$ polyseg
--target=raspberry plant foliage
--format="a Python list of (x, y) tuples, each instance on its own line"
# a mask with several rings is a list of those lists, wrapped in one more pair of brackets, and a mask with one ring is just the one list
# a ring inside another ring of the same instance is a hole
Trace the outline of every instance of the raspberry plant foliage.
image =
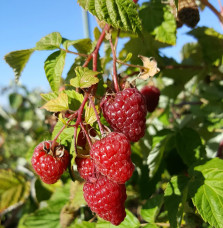
[[(46, 111), (50, 135), (42, 136), (46, 129), (39, 126), (36, 119), (31, 119), (38, 127), (33, 126), (34, 132), (29, 129), (25, 133), (33, 136), (34, 142), (26, 157), (30, 161), (21, 170), (26, 172), (17, 174), (18, 170), (3, 170), (10, 167), (5, 162), (0, 171), (0, 183), (7, 183), (0, 186), (0, 214), (5, 225), (8, 218), (19, 212), (24, 216), (17, 223), (19, 227), (58, 227), (92, 227), (113, 225), (123, 227), (205, 227), (209, 224), (214, 227), (223, 227), (222, 198), (223, 193), (222, 180), (223, 171), (222, 152), (222, 96), (222, 56), (223, 40), (222, 35), (210, 28), (197, 26), (188, 33), (197, 39), (197, 43), (186, 43), (182, 50), (182, 63), (161, 55), (162, 48), (174, 45), (176, 40), (178, 17), (174, 12), (183, 1), (147, 1), (142, 4), (138, 1), (126, 0), (78, 0), (79, 5), (97, 18), (99, 26), (94, 29), (94, 39), (69, 40), (57, 32), (53, 32), (40, 39), (33, 48), (11, 52), (5, 55), (5, 60), (13, 69), (18, 80), (33, 51), (52, 51), (44, 63), (45, 74), (52, 91), (37, 95), (43, 98), (39, 110)], [(9, 130), (5, 127), (4, 131), (13, 136), (25, 129), (26, 113), (28, 105), (21, 94), (11, 93), (10, 102), (18, 123), (17, 129)], [(7, 154), (17, 155), (10, 138), (3, 148), (7, 151), (2, 160), (10, 160), (15, 168), (15, 159)], [(143, 88), (148, 88), (152, 84), (157, 87), (156, 96), (151, 102), (142, 96)], [(75, 60), (66, 76), (62, 78), (67, 53), (74, 54)], [(119, 50), (118, 45), (123, 36), (129, 38)], [(25, 206), (34, 202), (35, 206), (29, 210)], [(57, 148), (63, 148), (64, 153), (57, 154)], [(45, 208), (38, 205), (43, 201), (47, 202)], [(47, 159), (40, 160), (38, 151)], [(103, 55), (98, 55), (103, 46), (105, 51)], [(7, 119), (3, 116), (3, 122), (7, 127)], [(205, 1), (199, 1), (204, 5), (211, 6)], [(55, 165), (52, 161), (58, 161), (61, 165)], [(201, 13), (196, 5), (196, 13)], [(146, 113), (146, 105), (151, 108)], [(183, 18), (187, 19), (187, 15), (183, 13)], [(33, 169), (30, 163), (32, 155)], [(22, 205), (24, 210), (18, 211)], [(43, 182), (56, 185), (47, 185)], [(9, 179), (5, 178), (7, 172)], [(221, 22), (222, 17), (218, 15)], [(5, 137), (0, 133), (1, 138)]]

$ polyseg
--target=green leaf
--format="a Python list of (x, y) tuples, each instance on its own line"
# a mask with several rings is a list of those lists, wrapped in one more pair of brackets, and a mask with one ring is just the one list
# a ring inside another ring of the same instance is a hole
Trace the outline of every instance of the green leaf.
[(10, 170), (5, 170), (1, 169), (0, 172), (0, 213), (2, 213), (5, 211), (9, 211), (24, 203), (30, 194), (30, 182), (27, 182), (23, 176)]
[(76, 67), (75, 71), (77, 76), (73, 79), (70, 80), (70, 84), (75, 87), (78, 88), (88, 88), (95, 84), (99, 82), (99, 79), (96, 77), (94, 77), (100, 73), (101, 72), (93, 71), (91, 70), (86, 67), (83, 67), (85, 68), (78, 66), (80, 67)]
[(80, 106), (83, 100), (84, 99), (82, 94), (79, 93), (74, 90), (64, 90), (63, 92), (68, 95), (69, 108), (73, 110), (77, 110)]
[(100, 21), (104, 21), (109, 24), (116, 28), (119, 28), (126, 31), (131, 31), (136, 32), (140, 30), (141, 30), (141, 22), (138, 16), (137, 9), (137, 7), (132, 0), (106, 0), (108, 1), (94, 0), (89, 1), (87, 0), (78, 0), (78, 2), (83, 8), (91, 13), (97, 17)]
[(81, 206), (85, 206), (87, 204), (84, 198), (83, 193), (83, 188), (84, 182), (81, 183), (77, 181), (73, 182), (71, 184), (70, 194), (71, 192), (71, 199), (69, 204), (74, 210), (78, 210)]
[[(61, 134), (60, 135), (58, 141), (59, 142), (64, 145), (67, 145), (67, 142), (71, 143), (72, 141), (72, 140), (74, 133), (74, 128), (70, 127), (71, 128), (65, 128)], [(52, 139), (54, 139), (57, 134), (61, 129), (64, 125), (62, 122), (58, 121), (54, 128), (52, 135)]]
[[(97, 118), (94, 110), (92, 106), (88, 107), (87, 106), (85, 113), (85, 121), (86, 123), (92, 125), (96, 120), (97, 122)], [(98, 113), (99, 113), (99, 109), (97, 106), (95, 107)]]
[(138, 219), (128, 210), (126, 208), (126, 216), (124, 220), (119, 226), (115, 226), (111, 224), (111, 223), (99, 218), (99, 219), (96, 225), (96, 228), (116, 228), (114, 227), (123, 228), (136, 228), (140, 227), (140, 223)]
[(183, 60), (182, 63), (182, 64), (195, 65), (199, 65), (203, 63), (204, 62), (203, 59), (201, 47), (199, 43), (186, 43), (183, 47), (181, 51), (181, 55)]
[(68, 202), (69, 198), (70, 181), (67, 184), (57, 189), (50, 199), (50, 200), (46, 201), (48, 205), (38, 210), (31, 214), (26, 214), (20, 219), (19, 223), (18, 228), (35, 228), (39, 227), (46, 228), (61, 228), (60, 223), (60, 212), (63, 206)]
[(132, 57), (132, 53), (128, 53), (125, 59), (120, 61), (125, 62), (126, 62), (130, 60)]
[(146, 228), (159, 228), (157, 225), (153, 224), (148, 224), (142, 227)]
[(144, 204), (141, 210), (141, 215), (144, 220), (150, 223), (154, 223), (157, 215), (158, 215), (159, 212), (163, 203), (163, 197), (162, 195), (158, 195), (148, 200), (147, 201), (145, 205)]
[(214, 29), (210, 28), (203, 27), (199, 27), (197, 28), (192, 30), (188, 33), (196, 38), (197, 38), (198, 42), (201, 47), (202, 53), (206, 64), (212, 64), (216, 66), (219, 66), (223, 64), (223, 58), (222, 54), (223, 46), (223, 35), (219, 33), (217, 33)]
[(57, 51), (53, 53), (46, 59), (44, 66), (45, 71), (47, 79), (49, 82), (51, 89), (55, 92), (57, 92), (59, 90), (61, 81), (61, 78), (65, 62), (66, 52), (64, 51)]
[(35, 49), (38, 50), (50, 50), (59, 49), (62, 42), (62, 38), (60, 34), (61, 33), (55, 32), (53, 32), (42, 38), (36, 43), (36, 45)]
[(190, 193), (192, 197), (193, 202), (202, 218), (212, 226), (218, 228), (223, 227), (223, 216), (222, 212), (223, 198), (223, 161), (218, 158), (215, 158), (200, 165), (194, 167), (189, 170), (189, 174), (193, 176), (190, 186)]
[(138, 219), (133, 213), (126, 209), (126, 216), (124, 220), (119, 226), (121, 228), (127, 228), (131, 227), (132, 228), (136, 228), (140, 227), (140, 223)]
[(126, 43), (125, 43), (124, 47), (120, 53), (119, 54), (119, 59), (125, 59), (128, 55), (128, 53), (132, 53), (132, 57), (130, 60), (131, 63), (136, 64), (142, 64), (142, 62), (140, 58), (138, 58), (138, 55), (147, 56), (147, 57), (151, 57), (151, 56), (155, 58), (157, 62), (158, 62), (162, 61), (159, 55), (158, 49), (162, 47), (166, 47), (167, 45), (158, 41), (154, 40), (154, 39), (151, 34), (145, 33), (144, 32), (143, 37), (133, 38), (132, 38)]
[(164, 203), (166, 208), (168, 212), (169, 222), (170, 220), (171, 227), (176, 228), (179, 226), (176, 224), (180, 224), (181, 223), (183, 207), (182, 209), (179, 209), (179, 206), (181, 202), (184, 208), (184, 204), (187, 198), (188, 188), (188, 178), (184, 176), (175, 176), (173, 177), (172, 177), (166, 188), (164, 195)]
[(180, 130), (179, 130), (176, 135), (176, 147), (179, 154), (183, 160), (185, 164), (186, 164), (189, 166), (193, 163), (199, 160), (203, 157), (204, 157), (204, 152), (205, 152), (202, 144), (200, 136), (196, 131), (191, 128), (184, 128)]
[(69, 109), (68, 101), (68, 97), (66, 93), (61, 92), (58, 97), (49, 101), (43, 106), (41, 107), (47, 110), (48, 111), (53, 112), (57, 112), (64, 111)]
[(91, 51), (92, 47), (92, 43), (90, 39), (88, 38), (84, 39), (74, 40), (70, 40), (64, 39), (63, 46), (64, 46), (66, 50), (71, 46), (73, 46), (78, 52), (87, 54)]
[[(173, 147), (173, 143), (172, 142), (174, 137), (173, 136), (170, 131), (167, 137), (166, 135), (162, 136), (156, 135), (158, 136), (154, 137), (153, 147), (149, 154), (148, 158), (147, 159), (147, 163), (150, 171), (149, 172), (149, 176), (152, 177), (154, 176), (158, 169), (160, 164), (161, 164), (164, 154), (165, 151), (168, 151), (169, 147), (168, 145), (171, 144)], [(155, 142), (158, 141), (157, 143)]]
[(25, 50), (14, 51), (7, 54), (4, 57), (5, 60), (13, 70), (14, 71), (16, 80), (18, 80), (23, 70), (31, 55), (34, 51), (34, 49), (23, 49)]
[(67, 228), (95, 228), (96, 227), (96, 223), (92, 223), (84, 221), (80, 222), (81, 221), (76, 220), (74, 224), (72, 224)]
[(22, 95), (21, 95), (17, 93), (11, 93), (9, 96), (9, 100), (10, 104), (13, 109), (18, 109), (21, 104), (22, 104), (23, 100), (23, 99)]
[(44, 94), (40, 94), (42, 98), (46, 101), (51, 101), (49, 100), (56, 99), (58, 97), (58, 93), (52, 92)]
[(169, 7), (165, 7), (164, 10), (164, 20), (161, 25), (154, 30), (153, 34), (155, 35), (155, 39), (161, 42), (166, 43), (171, 45), (175, 45), (176, 43), (176, 25), (175, 21), (174, 16), (170, 11), (170, 9)]
[(174, 16), (171, 12), (170, 7), (169, 8), (166, 4), (159, 2), (161, 1), (151, 1), (148, 3), (143, 5), (139, 13), (139, 15), (142, 20), (142, 24), (144, 29), (154, 35), (155, 35), (155, 39), (161, 42), (173, 45), (176, 43), (176, 25)]

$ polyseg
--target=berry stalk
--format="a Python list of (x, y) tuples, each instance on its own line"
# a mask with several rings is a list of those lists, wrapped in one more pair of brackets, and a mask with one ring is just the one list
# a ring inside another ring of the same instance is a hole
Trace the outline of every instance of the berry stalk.
[(93, 101), (91, 97), (89, 97), (89, 99), (90, 103), (94, 110), (97, 120), (101, 134), (102, 136), (104, 134), (103, 125), (101, 123), (100, 118), (96, 109)]
[(118, 83), (117, 75), (117, 71), (116, 62), (117, 60), (115, 48), (112, 42), (112, 41), (111, 37), (109, 40), (113, 56), (113, 80), (116, 93), (117, 92), (118, 92), (120, 91)]

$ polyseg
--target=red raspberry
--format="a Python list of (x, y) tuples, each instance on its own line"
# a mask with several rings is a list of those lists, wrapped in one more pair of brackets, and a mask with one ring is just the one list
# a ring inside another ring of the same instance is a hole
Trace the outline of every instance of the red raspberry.
[(91, 210), (99, 215), (99, 217), (103, 218), (105, 220), (109, 221), (113, 224), (115, 225), (119, 225), (124, 219), (126, 215), (125, 208), (124, 204), (127, 196), (126, 195), (126, 189), (124, 184), (118, 184), (108, 179), (105, 176), (99, 175), (98, 179), (94, 182), (92, 183), (88, 181), (85, 183), (83, 189), (84, 193), (84, 197), (87, 203)]
[(94, 143), (90, 151), (91, 156), (94, 161), (96, 168), (99, 172), (106, 176), (113, 181), (118, 183), (123, 184), (131, 177), (134, 170), (134, 166), (131, 160), (131, 151), (130, 144), (126, 136), (122, 133), (112, 132), (104, 138)]
[(160, 91), (157, 87), (153, 86), (146, 86), (142, 88), (141, 92), (144, 96), (146, 100), (147, 110), (149, 112), (153, 112), (156, 108), (158, 104), (159, 101)]
[(147, 110), (146, 109), (146, 104), (145, 99), (139, 91), (135, 88), (129, 88), (119, 92), (113, 96), (111, 95), (104, 97), (101, 102), (101, 106), (103, 111), (104, 116), (107, 121), (115, 131), (125, 134), (130, 141), (135, 142), (139, 140), (140, 138), (144, 136), (146, 125), (145, 123)]
[(32, 165), (37, 174), (39, 175), (42, 181), (48, 184), (52, 184), (58, 181), (58, 180), (63, 173), (67, 168), (69, 164), (70, 156), (67, 150), (65, 150), (62, 146), (57, 143), (55, 147), (55, 153), (54, 151), (55, 156), (54, 156), (52, 151), (51, 150), (52, 141), (43, 141), (35, 148), (34, 153), (31, 160)]
[(93, 160), (89, 158), (82, 158), (76, 157), (75, 160), (77, 167), (78, 171), (80, 175), (83, 179), (88, 180), (92, 178), (94, 178), (95, 174), (95, 168)]

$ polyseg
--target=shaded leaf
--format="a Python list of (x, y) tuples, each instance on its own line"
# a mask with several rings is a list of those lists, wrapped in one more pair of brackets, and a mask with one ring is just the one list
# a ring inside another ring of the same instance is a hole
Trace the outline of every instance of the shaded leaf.
[(5, 60), (13, 70), (14, 71), (16, 80), (18, 80), (23, 70), (31, 55), (34, 51), (34, 49), (23, 49), (25, 50), (14, 51), (7, 54), (4, 57)]
[(68, 97), (66, 93), (61, 92), (57, 98), (53, 99), (52, 99), (45, 104), (45, 105), (41, 107), (45, 109), (48, 111), (53, 112), (57, 112), (64, 111), (69, 109), (68, 101)]
[(160, 136), (154, 137), (153, 147), (149, 154), (148, 158), (147, 159), (147, 163), (150, 171), (149, 172), (149, 176), (152, 177), (154, 176), (158, 169), (160, 164), (161, 164), (164, 154), (164, 152), (169, 150), (169, 148), (168, 144), (171, 144), (171, 146), (175, 146), (174, 145), (172, 142), (174, 138), (170, 131), (167, 137), (165, 134), (164, 136)]
[(64, 46), (66, 50), (71, 46), (72, 46), (80, 53), (84, 53), (86, 54), (90, 52), (92, 48), (92, 44), (91, 39), (87, 38), (86, 39), (70, 40), (64, 39), (63, 46)]
[(9, 96), (9, 101), (12, 108), (17, 109), (18, 109), (21, 104), (22, 104), (23, 100), (23, 99), (22, 95), (15, 93), (11, 93)]
[(175, 176), (173, 177), (172, 177), (166, 188), (164, 195), (164, 203), (166, 208), (168, 212), (169, 222), (170, 220), (171, 227), (175, 228), (180, 227), (177, 225), (181, 222), (182, 216), (182, 210), (179, 209), (179, 205), (182, 203), (184, 207), (185, 200), (187, 199), (188, 188), (187, 186), (188, 182), (188, 178), (184, 176)]
[(46, 228), (61, 228), (60, 223), (60, 212), (63, 206), (68, 202), (69, 198), (70, 181), (67, 184), (57, 189), (50, 199), (51, 200), (45, 201), (47, 202), (47, 206), (35, 211), (34, 213), (30, 214), (26, 214), (20, 219), (19, 223), (18, 228), (35, 228), (39, 227)]
[(189, 166), (196, 161), (197, 161), (203, 157), (205, 152), (203, 147), (202, 144), (200, 136), (196, 131), (191, 128), (184, 128), (180, 130), (179, 130), (176, 135), (176, 147), (179, 154), (183, 160), (185, 164), (186, 164)]
[(51, 89), (55, 92), (57, 92), (59, 90), (61, 81), (61, 78), (65, 62), (66, 52), (64, 51), (57, 51), (53, 53), (45, 60), (44, 67), (47, 79), (49, 82)]
[(150, 223), (154, 223), (157, 215), (158, 215), (159, 212), (163, 203), (163, 197), (162, 195), (158, 195), (148, 200), (147, 201), (145, 205), (144, 204), (141, 210), (141, 215), (144, 220)]
[[(74, 128), (72, 127), (68, 127), (70, 128), (65, 128), (61, 134), (60, 135), (58, 139), (58, 143), (59, 142), (64, 145), (67, 145), (67, 142), (71, 143), (72, 141), (72, 140), (74, 133)], [(54, 128), (52, 135), (52, 139), (54, 139), (57, 134), (63, 126), (64, 124), (62, 122), (58, 121)]]
[(0, 172), (0, 213), (2, 213), (7, 210), (8, 211), (9, 211), (24, 203), (25, 201), (28, 197), (30, 193), (30, 182), (26, 181), (24, 177), (21, 175), (10, 170), (5, 170), (1, 169)]
[(36, 43), (36, 45), (35, 49), (38, 50), (50, 50), (59, 49), (62, 41), (62, 37), (61, 37), (60, 33), (56, 32), (53, 32), (42, 38)]
[(218, 66), (222, 65), (223, 63), (223, 57), (222, 53), (223, 47), (223, 35), (219, 33), (217, 33), (214, 29), (205, 27), (199, 27), (195, 29), (194, 29), (188, 33), (198, 39), (198, 42), (201, 47), (202, 53), (206, 64), (212, 64)]

